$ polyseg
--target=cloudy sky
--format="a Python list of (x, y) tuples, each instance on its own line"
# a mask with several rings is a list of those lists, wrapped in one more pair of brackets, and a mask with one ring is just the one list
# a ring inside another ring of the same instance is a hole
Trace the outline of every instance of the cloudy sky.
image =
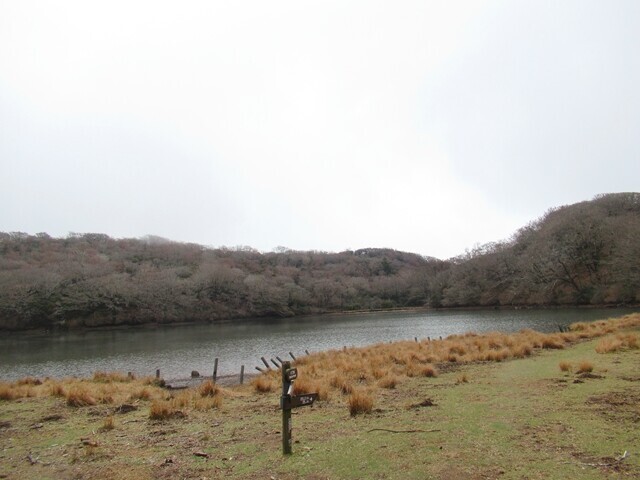
[(267, 252), (277, 246), (334, 251), (367, 247), (389, 247), (448, 259), (480, 243), (504, 239), (551, 207), (589, 199), (601, 192), (640, 191), (640, 1), (559, 1), (246, 1), (0, 1), (0, 231), (46, 232), (57, 237), (73, 232), (101, 232), (117, 238), (152, 235), (213, 246), (247, 245)]

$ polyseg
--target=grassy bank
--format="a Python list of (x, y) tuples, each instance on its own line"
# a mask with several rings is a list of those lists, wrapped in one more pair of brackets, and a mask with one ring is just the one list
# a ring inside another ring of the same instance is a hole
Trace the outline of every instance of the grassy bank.
[(640, 474), (640, 314), (609, 321), (574, 325), (569, 333), (546, 335), (528, 331), (512, 335), (495, 334), (454, 336), (442, 341), (404, 342), (316, 354), (298, 361), (297, 392), (319, 391), (321, 398), (313, 407), (294, 410), (293, 456), (282, 457), (281, 446), (278, 374), (274, 373), (257, 378), (253, 384), (228, 390), (206, 383), (197, 389), (171, 393), (155, 385), (153, 379), (132, 379), (116, 374), (97, 374), (93, 379), (60, 381), (28, 379), (0, 386), (0, 478), (254, 478), (259, 479), (418, 478), (422, 479), (495, 478), (638, 478)]

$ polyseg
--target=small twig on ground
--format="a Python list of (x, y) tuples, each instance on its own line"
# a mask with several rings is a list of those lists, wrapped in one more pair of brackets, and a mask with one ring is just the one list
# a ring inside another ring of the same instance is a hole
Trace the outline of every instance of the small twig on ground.
[[(623, 454), (615, 459), (615, 462), (611, 463), (592, 463), (576, 462), (579, 464), (584, 466), (597, 467), (612, 467), (617, 465), (625, 459), (628, 455), (628, 451), (625, 450)], [(573, 462), (562, 462), (565, 464), (571, 464), (575, 462)]]
[(375, 428), (367, 431), (367, 433), (373, 432), (376, 431), (383, 431), (393, 433), (425, 433), (438, 432), (442, 431), (440, 429), (424, 430), (419, 429), (411, 430), (396, 430), (381, 428)]

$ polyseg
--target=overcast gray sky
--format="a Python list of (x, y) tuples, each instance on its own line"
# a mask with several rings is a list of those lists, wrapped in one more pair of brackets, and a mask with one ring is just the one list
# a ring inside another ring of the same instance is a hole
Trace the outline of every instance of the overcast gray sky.
[(334, 251), (367, 247), (388, 247), (446, 259), (477, 244), (504, 239), (551, 207), (589, 199), (598, 193), (640, 190), (640, 1), (567, 1), (238, 1), (0, 1), (0, 231), (46, 232), (57, 237), (73, 232), (101, 232), (117, 238), (153, 235), (214, 246), (248, 245), (263, 251), (279, 246)]

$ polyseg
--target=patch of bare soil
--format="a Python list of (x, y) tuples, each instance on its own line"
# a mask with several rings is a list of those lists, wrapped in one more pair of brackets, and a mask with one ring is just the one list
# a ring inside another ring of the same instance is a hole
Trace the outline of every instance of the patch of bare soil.
[(603, 376), (595, 374), (589, 372), (585, 372), (578, 375), (578, 377), (582, 379), (600, 379), (604, 378)]
[(640, 393), (631, 391), (615, 391), (600, 395), (592, 396), (587, 399), (586, 403), (595, 406), (598, 413), (612, 421), (616, 421), (640, 423)]
[(551, 446), (549, 443), (549, 438), (551, 434), (558, 435), (558, 434), (562, 435), (570, 433), (571, 429), (568, 425), (559, 422), (553, 424), (534, 426), (525, 426), (519, 433), (522, 445), (528, 448), (545, 449), (557, 449), (557, 446)]
[(465, 469), (454, 465), (448, 465), (437, 473), (435, 477), (439, 480), (457, 480), (461, 479), (478, 480), (495, 479), (506, 473), (503, 469), (495, 468), (491, 468), (481, 471)]
[(408, 408), (410, 409), (414, 409), (418, 408), (427, 407), (437, 406), (437, 404), (430, 398), (428, 398), (423, 401), (415, 404), (410, 405)]

